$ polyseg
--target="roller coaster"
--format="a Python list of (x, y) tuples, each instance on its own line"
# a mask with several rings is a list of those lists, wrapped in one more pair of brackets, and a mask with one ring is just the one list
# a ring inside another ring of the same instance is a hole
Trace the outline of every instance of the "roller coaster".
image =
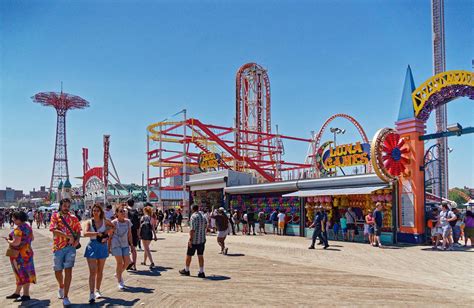
[[(303, 138), (284, 135), (272, 132), (271, 119), (271, 102), (270, 83), (267, 70), (257, 63), (247, 63), (238, 69), (236, 76), (236, 111), (234, 128), (204, 123), (194, 118), (187, 118), (185, 109), (172, 116), (173, 120), (165, 120), (147, 126), (147, 183), (149, 187), (160, 187), (160, 189), (178, 190), (183, 188), (183, 182), (173, 182), (169, 185), (164, 185), (165, 181), (177, 176), (186, 176), (200, 171), (199, 162), (203, 155), (211, 153), (217, 154), (218, 163), (212, 170), (229, 169), (250, 173), (256, 177), (258, 182), (272, 182), (298, 178), (313, 178), (324, 176), (318, 171), (315, 158), (324, 132), (329, 123), (336, 118), (344, 118), (350, 121), (357, 129), (364, 143), (369, 142), (361, 125), (351, 116), (344, 114), (336, 114), (329, 118), (323, 125), (318, 133), (310, 138)], [(303, 163), (284, 160), (284, 144), (291, 142), (303, 142), (308, 148), (308, 155)]]

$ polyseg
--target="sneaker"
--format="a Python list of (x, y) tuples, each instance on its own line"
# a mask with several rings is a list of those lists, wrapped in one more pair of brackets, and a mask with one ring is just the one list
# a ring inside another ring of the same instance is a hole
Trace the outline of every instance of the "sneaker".
[(206, 278), (206, 277), (204, 272), (200, 272), (199, 274), (198, 272), (198, 277), (201, 278)]
[(95, 302), (95, 295), (94, 293), (90, 293), (89, 299), (89, 303), (92, 304)]
[(14, 300), (16, 302), (23, 302), (31, 300), (30, 296), (26, 296), (24, 295)]
[(330, 246), (328, 245), (326, 245), (322, 248), (325, 249), (326, 249)]
[(16, 299), (21, 297), (21, 295), (19, 294), (14, 293), (8, 296), (6, 296), (6, 299)]
[(315, 249), (315, 247), (313, 246), (309, 246), (308, 249)]
[(57, 295), (58, 299), (63, 299), (64, 297), (64, 288), (59, 288), (58, 291)]
[(66, 297), (64, 297), (63, 300), (63, 306), (70, 306), (71, 304), (70, 300)]
[(100, 290), (97, 290), (95, 293), (95, 298), (98, 299), (102, 298), (102, 294), (101, 294)]
[(118, 283), (118, 288), (119, 290), (123, 290), (125, 287), (123, 280)]
[(179, 270), (179, 273), (183, 276), (190, 276), (190, 271), (185, 270), (187, 269), (181, 269), (183, 270)]
[(150, 270), (153, 270), (155, 268), (155, 264), (153, 263), (151, 263), (149, 267)]
[(227, 255), (228, 253), (228, 248), (225, 248), (224, 251), (224, 255)]

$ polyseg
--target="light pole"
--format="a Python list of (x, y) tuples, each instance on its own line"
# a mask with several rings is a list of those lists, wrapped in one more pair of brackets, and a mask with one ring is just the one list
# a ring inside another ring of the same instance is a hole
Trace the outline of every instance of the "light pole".
[[(345, 133), (345, 129), (343, 129), (336, 127), (331, 127), (330, 130), (331, 134), (332, 132), (334, 136), (333, 138), (334, 144), (334, 148), (335, 150), (337, 145), (336, 142), (336, 136), (337, 134), (341, 134), (341, 135)], [(335, 168), (335, 176), (337, 176), (337, 168)], [(342, 169), (341, 170), (342, 172)]]

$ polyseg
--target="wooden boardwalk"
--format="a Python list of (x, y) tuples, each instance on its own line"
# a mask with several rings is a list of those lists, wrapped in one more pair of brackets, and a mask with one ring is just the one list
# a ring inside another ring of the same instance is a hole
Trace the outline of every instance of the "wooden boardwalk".
[[(153, 243), (152, 247), (157, 269), (151, 273), (146, 266), (138, 266), (139, 272), (125, 274), (125, 284), (129, 287), (124, 291), (118, 291), (114, 275), (115, 259), (109, 258), (106, 263), (102, 292), (105, 298), (98, 300), (95, 306), (180, 307), (265, 306), (359, 305), (364, 306), (371, 304), (394, 306), (401, 305), (438, 305), (458, 306), (467, 305), (474, 300), (471, 289), (474, 284), (474, 276), (471, 272), (474, 256), (473, 250), (449, 252), (433, 252), (424, 247), (410, 247), (387, 249), (372, 248), (367, 245), (341, 242), (333, 242), (329, 250), (307, 250), (308, 240), (294, 237), (260, 236), (233, 236), (228, 239), (229, 256), (219, 255), (215, 236), (209, 236), (205, 254), (207, 279), (197, 279), (197, 259), (193, 260), (191, 268), (192, 277), (181, 277), (178, 272), (183, 266), (188, 235), (184, 233), (159, 233), (159, 241)], [(24, 306), (42, 307), (46, 306), (61, 307), (63, 303), (56, 298), (57, 287), (52, 269), (51, 234), (45, 229), (35, 230), (34, 252), (38, 283), (30, 288), (33, 300)], [(75, 307), (88, 306), (88, 271), (82, 248), (78, 253), (74, 270), (70, 298)], [(2, 257), (0, 262), (0, 306), (19, 307), (4, 297), (14, 291), (14, 278), (7, 257)], [(2, 229), (0, 235), (5, 236), (9, 230)], [(143, 253), (139, 251), (139, 261), (143, 259)], [(6, 247), (2, 242), (2, 256)], [(83, 248), (86, 244), (86, 239), (82, 239)]]

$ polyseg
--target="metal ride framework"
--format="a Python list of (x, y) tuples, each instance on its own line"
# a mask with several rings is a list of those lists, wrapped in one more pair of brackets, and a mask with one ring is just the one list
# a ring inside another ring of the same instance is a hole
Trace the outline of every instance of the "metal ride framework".
[[(127, 189), (122, 185), (114, 163), (110, 154), (110, 135), (103, 135), (103, 142), (104, 151), (103, 156), (103, 166), (91, 168), (88, 161), (88, 148), (82, 148), (83, 162), (83, 186), (84, 200), (92, 200), (94, 203), (98, 197), (102, 197), (104, 204), (109, 201), (108, 190), (110, 184), (118, 193), (118, 197), (112, 197), (125, 199), (130, 197), (130, 194), (121, 194), (120, 191), (127, 191)], [(113, 169), (109, 171), (109, 162)], [(110, 175), (113, 181), (108, 180)]]
[(64, 181), (69, 178), (67, 151), (66, 130), (66, 115), (68, 110), (73, 109), (83, 109), (89, 107), (89, 102), (78, 96), (65, 93), (61, 90), (61, 92), (42, 92), (35, 94), (32, 98), (33, 102), (41, 104), (41, 105), (55, 108), (57, 113), (57, 123), (56, 132), (55, 149), (51, 179), (50, 184), (50, 191), (58, 187), (60, 181)]
[[(156, 186), (172, 190), (182, 189), (183, 186), (163, 187), (161, 181), (169, 177), (162, 168), (183, 168), (184, 161), (188, 171), (179, 170), (179, 176), (188, 175), (198, 168), (198, 161), (200, 153), (215, 153), (220, 154), (221, 158), (218, 168), (237, 170), (253, 173), (263, 181), (272, 182), (282, 179), (274, 176), (275, 165), (279, 165), (279, 173), (308, 168), (310, 165), (285, 161), (268, 159), (269, 155), (263, 155), (258, 158), (245, 156), (245, 151), (239, 153), (235, 140), (236, 128), (205, 124), (196, 119), (191, 118), (180, 121), (164, 121), (153, 124), (148, 127), (148, 147), (158, 146), (148, 151), (148, 166), (160, 168), (157, 176), (151, 176), (148, 167), (148, 186)], [(259, 140), (267, 140), (271, 142), (278, 140), (290, 140), (304, 142), (308, 142), (312, 140), (301, 138), (244, 130), (239, 131)], [(184, 151), (171, 148), (171, 144), (178, 144), (183, 145)], [(256, 143), (252, 142), (240, 142), (244, 146), (254, 147)], [(269, 146), (266, 152), (276, 151), (276, 147)]]

